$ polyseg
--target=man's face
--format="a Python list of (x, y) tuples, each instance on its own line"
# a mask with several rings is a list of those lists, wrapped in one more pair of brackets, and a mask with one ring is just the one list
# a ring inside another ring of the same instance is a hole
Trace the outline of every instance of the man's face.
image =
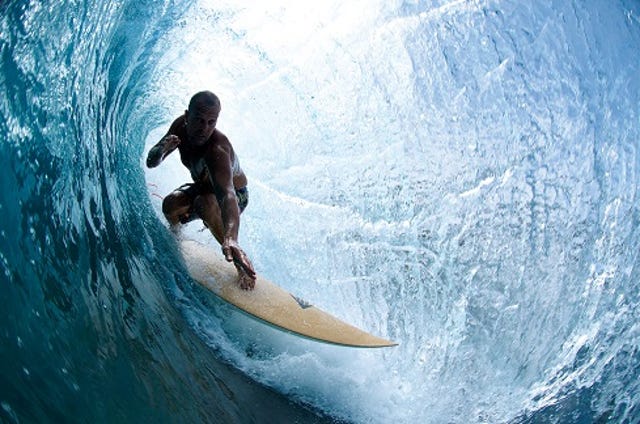
[(188, 137), (190, 141), (198, 145), (204, 144), (211, 136), (215, 128), (219, 114), (219, 108), (199, 106), (191, 110), (187, 110), (187, 124), (186, 128)]

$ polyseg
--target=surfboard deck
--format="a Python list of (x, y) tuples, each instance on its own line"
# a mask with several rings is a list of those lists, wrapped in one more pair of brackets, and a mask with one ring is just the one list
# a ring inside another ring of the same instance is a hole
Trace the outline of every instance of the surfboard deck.
[(254, 318), (278, 329), (321, 342), (349, 347), (370, 348), (388, 347), (398, 345), (388, 340), (375, 336), (357, 328), (333, 316), (294, 296), (275, 284), (259, 276), (257, 278), (254, 290), (248, 291), (239, 288), (237, 271), (234, 266), (223, 258), (221, 254), (211, 248), (193, 240), (181, 240), (180, 245), (189, 272), (196, 281), (222, 299)]

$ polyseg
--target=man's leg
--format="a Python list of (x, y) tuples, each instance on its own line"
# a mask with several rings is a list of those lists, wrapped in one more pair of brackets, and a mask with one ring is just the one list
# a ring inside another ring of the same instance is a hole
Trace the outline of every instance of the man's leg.
[(166, 196), (163, 201), (162, 207), (163, 213), (170, 224), (172, 228), (178, 225), (181, 221), (181, 217), (184, 217), (188, 215), (192, 205), (192, 199), (182, 191), (178, 189)]
[(198, 196), (197, 196), (194, 202), (194, 208), (196, 212), (204, 222), (218, 242), (223, 244), (224, 230), (220, 208), (214, 194), (203, 194)]

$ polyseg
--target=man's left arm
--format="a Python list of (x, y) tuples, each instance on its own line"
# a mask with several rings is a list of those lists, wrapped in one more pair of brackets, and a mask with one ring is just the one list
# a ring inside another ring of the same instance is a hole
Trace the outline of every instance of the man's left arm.
[(256, 274), (250, 261), (247, 256), (238, 244), (238, 238), (240, 222), (240, 213), (234, 187), (231, 155), (230, 151), (220, 146), (214, 146), (210, 150), (206, 158), (206, 162), (221, 212), (221, 216), (224, 229), (222, 248), (223, 253), (227, 261), (232, 261), (241, 266), (248, 275), (254, 278)]

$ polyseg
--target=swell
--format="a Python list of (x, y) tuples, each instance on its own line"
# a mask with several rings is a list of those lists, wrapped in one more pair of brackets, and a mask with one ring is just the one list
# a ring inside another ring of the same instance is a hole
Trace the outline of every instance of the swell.
[[(526, 8), (506, 2), (455, 2), (429, 10), (424, 1), (400, 10), (350, 7), (318, 14), (326, 20), (293, 40), (268, 39), (283, 26), (279, 14), (258, 13), (227, 3), (191, 20), (188, 32), (176, 11), (188, 8), (189, 2), (108, 3), (71, 1), (53, 6), (33, 0), (28, 6), (16, 1), (0, 5), (0, 86), (5, 94), (0, 100), (0, 246), (1, 278), (0, 417), (10, 421), (265, 421), (322, 420), (236, 373), (227, 361), (263, 383), (339, 416), (359, 421), (504, 421), (543, 422), (563, 419), (633, 421), (638, 414), (638, 222), (638, 118), (637, 5), (622, 0), (614, 6), (542, 3)], [(196, 64), (237, 103), (225, 110), (226, 127), (235, 129), (235, 140), (257, 141), (242, 161), (251, 167), (253, 207), (243, 224), (263, 269), (307, 298), (327, 303), (338, 315), (388, 334), (401, 343), (397, 349), (373, 355), (330, 352), (328, 360), (305, 347), (286, 345), (288, 356), (249, 355), (252, 346), (222, 353), (217, 333), (207, 340), (192, 288), (172, 241), (150, 208), (140, 163), (145, 137), (174, 113), (163, 102), (191, 90), (183, 80)], [(202, 39), (226, 55), (229, 67), (199, 62), (196, 41)], [(331, 25), (352, 11), (355, 25), (345, 32)], [(175, 47), (164, 60), (174, 60), (177, 70), (159, 70), (158, 59)], [(170, 29), (177, 41), (159, 36)], [(157, 72), (172, 77), (156, 83)]]
[(261, 411), (269, 410), (275, 419), (316, 421), (318, 417), (244, 377), (220, 359), (190, 331), (179, 310), (182, 294), (191, 289), (174, 244), (150, 208), (139, 163), (144, 136), (160, 120), (158, 107), (149, 101), (149, 76), (154, 70), (154, 51), (158, 33), (176, 18), (176, 11), (188, 6), (188, 2), (123, 3), (94, 1), (57, 3), (14, 1), (0, 6), (2, 14), (0, 86), (5, 94), (1, 102), (0, 189), (0, 252), (3, 314), (0, 354), (0, 417), (7, 421), (62, 422), (169, 421), (261, 421)]

